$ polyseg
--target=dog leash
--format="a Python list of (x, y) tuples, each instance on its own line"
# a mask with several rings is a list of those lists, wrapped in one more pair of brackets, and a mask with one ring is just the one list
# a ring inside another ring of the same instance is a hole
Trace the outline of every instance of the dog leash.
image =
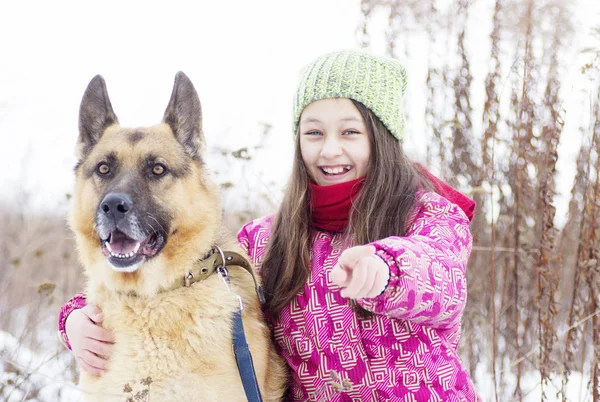
[[(264, 294), (256, 278), (253, 268), (246, 258), (235, 252), (224, 251), (216, 245), (211, 251), (207, 257), (200, 261), (200, 266), (187, 274), (184, 280), (184, 286), (189, 287), (193, 283), (198, 281), (204, 279), (214, 272), (216, 272), (228, 288), (237, 298), (239, 302), (239, 310), (234, 313), (233, 318), (232, 334), (233, 342), (233, 349), (238, 369), (242, 383), (248, 402), (262, 402), (262, 399), (258, 384), (251, 353), (246, 338), (242, 318), (242, 312), (244, 308), (243, 302), (241, 297), (235, 293), (231, 289), (229, 272), (226, 266), (231, 265), (239, 266), (245, 269), (252, 275), (259, 300), (262, 305), (265, 301)], [(216, 260), (220, 256), (220, 261)]]

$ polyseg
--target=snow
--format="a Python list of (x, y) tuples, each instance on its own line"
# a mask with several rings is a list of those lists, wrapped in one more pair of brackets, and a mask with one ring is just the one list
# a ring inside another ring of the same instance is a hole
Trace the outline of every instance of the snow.
[(69, 377), (70, 352), (62, 351), (57, 354), (47, 351), (52, 349), (44, 348), (45, 352), (34, 352), (24, 347), (16, 337), (4, 331), (0, 331), (0, 399), (9, 402), (26, 400), (43, 402), (66, 401), (80, 400), (80, 393)]

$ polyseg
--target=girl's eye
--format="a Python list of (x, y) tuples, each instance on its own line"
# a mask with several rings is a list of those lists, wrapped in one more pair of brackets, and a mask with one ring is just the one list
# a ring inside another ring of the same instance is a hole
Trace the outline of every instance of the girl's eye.
[(97, 168), (97, 173), (101, 175), (106, 175), (110, 173), (110, 168), (107, 163), (103, 162), (99, 164)]
[(315, 130), (307, 132), (306, 131), (305, 135), (311, 135), (318, 136), (316, 135), (321, 135), (323, 134), (319, 131)]
[(156, 176), (161, 176), (165, 174), (166, 172), (167, 171), (165, 166), (159, 163), (158, 163), (154, 165), (152, 169), (152, 173)]
[(348, 135), (359, 134), (359, 132), (355, 130), (347, 130), (343, 133), (346, 135)]

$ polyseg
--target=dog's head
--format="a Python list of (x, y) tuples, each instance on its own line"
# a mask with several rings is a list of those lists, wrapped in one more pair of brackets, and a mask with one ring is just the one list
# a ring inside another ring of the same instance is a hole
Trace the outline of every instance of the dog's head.
[(106, 288), (119, 291), (132, 291), (142, 294), (152, 294), (181, 277), (192, 264), (211, 247), (220, 223), (219, 194), (205, 167), (203, 159), (205, 144), (202, 128), (201, 106), (197, 93), (188, 77), (180, 71), (176, 76), (172, 94), (161, 124), (144, 128), (121, 128), (112, 108), (104, 80), (101, 76), (94, 77), (87, 87), (80, 106), (75, 192), (70, 215), (70, 224), (75, 233), (80, 255), (89, 279), (104, 284)]

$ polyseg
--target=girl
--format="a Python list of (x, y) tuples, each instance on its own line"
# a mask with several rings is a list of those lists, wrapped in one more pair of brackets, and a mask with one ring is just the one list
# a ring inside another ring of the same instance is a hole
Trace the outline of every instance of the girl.
[[(456, 354), (466, 299), (466, 267), (472, 244), (469, 226), (475, 203), (442, 183), (406, 157), (401, 146), (404, 135), (403, 97), (406, 85), (405, 69), (396, 61), (356, 51), (345, 51), (324, 55), (303, 69), (294, 104), (295, 154), (292, 173), (278, 213), (247, 223), (237, 235), (262, 278), (266, 295), (265, 314), (272, 327), (277, 348), (292, 369), (290, 396), (293, 400), (330, 401), (470, 401), (479, 400), (471, 380)], [(101, 321), (101, 312), (90, 306), (69, 315), (84, 302), (80, 295), (64, 307), (58, 323), (66, 341), (65, 320), (75, 354), (84, 368), (100, 370), (104, 363), (98, 355), (110, 355), (110, 334), (93, 323)]]

